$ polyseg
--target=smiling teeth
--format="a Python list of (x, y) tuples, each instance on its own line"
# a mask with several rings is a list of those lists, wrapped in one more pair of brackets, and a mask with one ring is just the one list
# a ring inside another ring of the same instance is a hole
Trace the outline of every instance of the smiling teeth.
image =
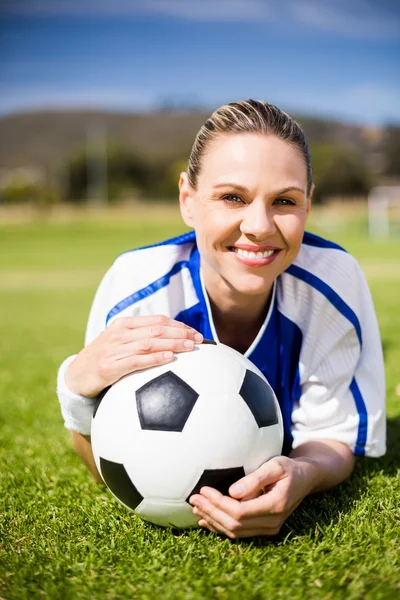
[(271, 256), (274, 252), (274, 250), (270, 250), (262, 252), (257, 252), (249, 251), (238, 248), (237, 247), (236, 251), (238, 255), (243, 257), (245, 258), (258, 259), (267, 258)]

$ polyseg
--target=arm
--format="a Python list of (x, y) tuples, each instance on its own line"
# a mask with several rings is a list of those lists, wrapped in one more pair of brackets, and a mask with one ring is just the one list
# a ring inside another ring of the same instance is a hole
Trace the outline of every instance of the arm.
[(320, 492), (331, 489), (339, 484), (350, 476), (354, 468), (355, 462), (354, 454), (345, 444), (332, 440), (316, 440), (303, 443), (295, 449), (291, 451), (289, 457), (300, 464), (303, 464), (305, 469), (310, 472), (310, 488), (308, 493)]
[(276, 534), (285, 520), (309, 493), (328, 490), (339, 484), (350, 475), (354, 467), (354, 455), (381, 456), (385, 451), (385, 385), (381, 344), (374, 309), (367, 285), (359, 267), (355, 265), (355, 271), (351, 275), (354, 286), (347, 286), (345, 300), (359, 318), (363, 344), (351, 321), (345, 318), (320, 295), (318, 309), (312, 312), (315, 317), (304, 331), (301, 382), (302, 393), (292, 412), (293, 449), (288, 457), (275, 457), (230, 488), (228, 497), (210, 488), (205, 488), (191, 499), (195, 513), (201, 517), (199, 524), (212, 530), (222, 532), (232, 538)]
[(71, 437), (73, 446), (76, 452), (80, 458), (88, 468), (97, 483), (101, 483), (102, 479), (95, 463), (93, 455), (90, 436), (78, 433), (77, 431), (71, 430)]
[(98, 482), (100, 477), (93, 458), (90, 438), (91, 426), (94, 404), (99, 393), (125, 375), (141, 369), (170, 362), (174, 359), (174, 353), (188, 351), (202, 341), (202, 335), (190, 327), (162, 315), (130, 317), (118, 317), (106, 328), (106, 317), (110, 307), (110, 293), (114, 284), (112, 268), (104, 277), (96, 294), (90, 313), (86, 334), (84, 348), (76, 355), (65, 360), (58, 373), (57, 390), (65, 425), (71, 432), (73, 445), (79, 456), (87, 466)]

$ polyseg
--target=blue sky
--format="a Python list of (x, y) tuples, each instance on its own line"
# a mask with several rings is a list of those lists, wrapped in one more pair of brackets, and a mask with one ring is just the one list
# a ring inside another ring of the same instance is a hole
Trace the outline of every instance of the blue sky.
[(225, 102), (252, 97), (265, 99), (291, 112), (332, 117), (365, 124), (400, 123), (400, 2), (396, 0), (51, 0), (1, 0), (0, 5), (0, 114), (36, 109), (93, 107), (114, 110), (150, 110), (166, 103), (199, 105), (211, 109)]

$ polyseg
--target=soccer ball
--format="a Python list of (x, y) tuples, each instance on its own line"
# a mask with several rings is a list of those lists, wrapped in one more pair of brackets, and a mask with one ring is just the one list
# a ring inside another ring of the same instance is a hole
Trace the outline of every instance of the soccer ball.
[(281, 453), (283, 438), (282, 416), (274, 392), (261, 372), (244, 356), (224, 345), (204, 342), (191, 352), (178, 354), (172, 363), (136, 372), (119, 380), (104, 393), (95, 406), (92, 423), (91, 440), (96, 465), (104, 481), (116, 498), (141, 517), (158, 525), (178, 527), (194, 527), (198, 521), (188, 501), (191, 495), (199, 492), (202, 486), (207, 485), (216, 488), (227, 496), (230, 485), (271, 458)]

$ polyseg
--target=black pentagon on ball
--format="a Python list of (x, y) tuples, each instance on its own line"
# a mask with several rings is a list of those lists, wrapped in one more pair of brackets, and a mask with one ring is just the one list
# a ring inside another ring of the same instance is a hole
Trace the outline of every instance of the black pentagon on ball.
[(93, 414), (93, 418), (95, 418), (97, 411), (104, 397), (111, 387), (112, 386), (108, 386), (102, 391), (96, 399), (94, 406)]
[(143, 499), (143, 497), (132, 482), (123, 464), (117, 463), (100, 457), (100, 470), (103, 478), (106, 484), (116, 497), (127, 506), (133, 510), (138, 506)]
[(278, 416), (275, 406), (274, 395), (269, 385), (259, 376), (250, 370), (246, 370), (246, 373), (241, 388), (239, 392), (251, 411), (259, 427), (271, 426), (278, 423)]
[(231, 485), (246, 475), (243, 467), (235, 467), (233, 468), (219, 469), (205, 470), (197, 483), (186, 499), (187, 503), (191, 496), (199, 493), (202, 487), (206, 486), (214, 488), (221, 492), (224, 495), (228, 495), (228, 491)]
[(145, 384), (136, 391), (137, 408), (140, 422), (142, 429), (173, 432), (180, 432), (182, 431), (199, 396), (197, 392), (177, 375), (170, 370)]

